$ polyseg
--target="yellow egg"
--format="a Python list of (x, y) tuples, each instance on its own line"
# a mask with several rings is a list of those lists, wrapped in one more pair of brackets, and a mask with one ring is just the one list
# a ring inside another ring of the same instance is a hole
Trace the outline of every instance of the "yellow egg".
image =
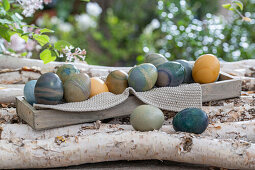
[(211, 54), (206, 54), (201, 56), (195, 61), (194, 66), (192, 70), (192, 76), (195, 82), (203, 84), (206, 83), (211, 83), (216, 81), (219, 75), (220, 69), (220, 63), (216, 56), (215, 56)]
[(92, 97), (98, 94), (105, 92), (109, 92), (108, 88), (105, 82), (99, 78), (97, 77), (92, 77), (91, 79), (90, 77), (91, 83), (91, 90), (90, 97)]

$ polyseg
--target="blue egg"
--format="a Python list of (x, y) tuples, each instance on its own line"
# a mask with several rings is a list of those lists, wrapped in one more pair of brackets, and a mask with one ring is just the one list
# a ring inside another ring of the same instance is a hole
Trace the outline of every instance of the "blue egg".
[(34, 93), (35, 95), (36, 103), (41, 104), (46, 104), (53, 105), (61, 103), (63, 98), (64, 91), (62, 82), (57, 74), (51, 73), (45, 73), (38, 79), (36, 84), (35, 87)]
[(25, 100), (31, 105), (34, 105), (32, 104), (36, 103), (34, 92), (35, 85), (37, 81), (38, 80), (32, 80), (26, 83), (24, 88), (24, 92), (23, 92)]

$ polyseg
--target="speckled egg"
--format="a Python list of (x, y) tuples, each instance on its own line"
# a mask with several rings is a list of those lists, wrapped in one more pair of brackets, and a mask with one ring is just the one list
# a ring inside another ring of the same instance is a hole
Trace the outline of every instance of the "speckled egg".
[(38, 81), (36, 80), (32, 80), (28, 82), (27, 82), (24, 87), (24, 92), (23, 90), (25, 100), (31, 105), (34, 105), (32, 104), (36, 103), (34, 92), (36, 82)]
[(184, 83), (194, 83), (194, 81), (192, 77), (192, 71), (193, 65), (188, 62), (189, 61), (183, 60), (176, 60), (176, 62), (181, 63), (184, 68), (185, 73), (184, 78), (183, 84)]
[(187, 132), (192, 133), (199, 134), (203, 133), (206, 129), (208, 125), (209, 121), (208, 122), (208, 117), (206, 113), (200, 109), (196, 108), (188, 108), (186, 109), (185, 109), (176, 114), (173, 119), (173, 126), (175, 130), (176, 131)]
[(74, 65), (70, 64), (66, 64), (62, 65), (62, 66), (58, 68), (56, 73), (60, 78), (63, 83), (69, 78), (73, 75), (75, 74), (79, 74), (80, 72)]
[(146, 63), (136, 66), (132, 69), (131, 70), (129, 74), (128, 81), (129, 86), (133, 88), (138, 92), (141, 92), (149, 90), (153, 88), (157, 80), (158, 75), (157, 70), (157, 68), (152, 64), (149, 63)]
[(123, 93), (123, 92), (128, 86), (128, 74), (125, 72), (121, 70), (114, 70), (116, 71), (112, 71), (107, 77), (106, 80), (106, 84), (110, 92), (114, 93), (115, 94), (119, 94)]
[(90, 97), (92, 97), (101, 93), (108, 92), (109, 92), (109, 90), (105, 82), (99, 78), (97, 77), (92, 77), (91, 79), (90, 77), (91, 83), (91, 90)]
[(147, 131), (158, 130), (162, 127), (164, 120), (164, 115), (162, 111), (158, 108), (151, 105), (141, 105), (136, 108), (130, 116), (130, 122), (134, 129), (138, 131)]
[(36, 103), (41, 104), (47, 104), (51, 105), (58, 104), (62, 101), (64, 92), (62, 82), (58, 76), (57, 74), (51, 73), (46, 73), (42, 75), (41, 75), (37, 82), (35, 86), (34, 94), (35, 94)]
[(79, 73), (81, 74), (75, 74), (65, 81), (64, 86), (64, 98), (66, 101), (67, 102), (80, 102), (85, 100), (89, 98), (90, 94), (91, 87), (91, 83), (90, 79), (88, 75), (84, 73)]
[(168, 61), (163, 55), (156, 53), (151, 53), (145, 56), (144, 64), (145, 63), (150, 63), (157, 67), (159, 65), (164, 63)]
[(158, 72), (158, 78), (156, 84), (159, 87), (172, 87), (180, 85), (183, 82), (185, 74), (184, 68), (181, 64), (177, 62), (173, 62), (169, 61), (170, 62), (167, 62), (158, 66), (157, 68)]
[(195, 82), (203, 84), (206, 83), (211, 83), (216, 81), (219, 75), (220, 69), (220, 63), (216, 56), (215, 56), (211, 54), (206, 54), (201, 56), (195, 61), (194, 66), (192, 70), (192, 76)]

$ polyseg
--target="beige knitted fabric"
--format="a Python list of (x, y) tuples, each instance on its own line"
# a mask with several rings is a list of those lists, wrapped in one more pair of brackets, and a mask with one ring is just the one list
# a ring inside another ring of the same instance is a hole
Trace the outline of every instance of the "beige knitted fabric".
[(127, 88), (122, 94), (116, 95), (110, 92), (102, 93), (82, 102), (68, 103), (63, 104), (53, 105), (33, 104), (36, 109), (52, 109), (64, 111), (79, 112), (93, 111), (97, 111), (111, 108), (118, 105), (123, 102), (131, 95), (135, 95), (139, 99), (145, 103), (155, 106), (163, 110), (174, 111), (179, 111), (183, 109), (191, 107), (200, 108), (202, 107), (202, 92), (200, 84), (195, 83), (193, 84), (184, 84), (177, 87), (168, 87), (154, 88), (151, 90), (144, 92), (137, 92), (132, 88)]

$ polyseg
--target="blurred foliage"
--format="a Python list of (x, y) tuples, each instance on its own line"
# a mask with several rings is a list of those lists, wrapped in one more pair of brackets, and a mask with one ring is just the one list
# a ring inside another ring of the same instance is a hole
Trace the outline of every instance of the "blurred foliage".
[[(254, 54), (255, 50), (254, 45), (255, 32), (253, 30), (254, 20), (251, 22), (246, 22), (241, 20), (239, 15), (232, 15), (229, 21), (220, 16), (208, 13), (205, 16), (202, 21), (196, 18), (196, 13), (192, 12), (191, 0), (174, 0), (170, 1), (158, 1), (159, 16), (161, 24), (161, 29), (157, 30), (160, 32), (160, 36), (154, 44), (147, 44), (148, 48), (156, 51), (159, 50), (160, 52), (171, 60), (180, 59), (194, 60), (199, 56), (206, 53), (211, 53), (226, 61), (234, 61), (244, 59), (254, 58)], [(255, 0), (246, 1), (245, 6), (247, 7), (247, 11), (244, 15), (249, 17), (251, 15), (255, 16)]]
[[(103, 1), (97, 0), (91, 2), (97, 2), (103, 10), (99, 16), (91, 16), (86, 9), (86, 3), (77, 4), (77, 0), (61, 0), (61, 3), (56, 3), (48, 7), (49, 9), (56, 10), (57, 17), (53, 17), (46, 13), (43, 18), (42, 26), (52, 29), (56, 31), (56, 37), (51, 37), (51, 39), (59, 39), (68, 41), (74, 46), (78, 46), (87, 50), (87, 56), (86, 61), (91, 64), (119, 66), (130, 66), (143, 62), (143, 56), (148, 52), (158, 52), (164, 55), (170, 60), (181, 59), (194, 60), (203, 53), (211, 53), (226, 61), (232, 61), (253, 58), (255, 50), (255, 32), (253, 31), (254, 19), (250, 23), (242, 21), (238, 15), (231, 14), (230, 18), (226, 19), (218, 14), (220, 6), (217, 0), (213, 1), (209, 0), (161, 0), (157, 1), (139, 0), (111, 0)], [(251, 18), (255, 18), (255, 0), (244, 0), (244, 9), (243, 15)], [(86, 12), (86, 14), (80, 14)]]

